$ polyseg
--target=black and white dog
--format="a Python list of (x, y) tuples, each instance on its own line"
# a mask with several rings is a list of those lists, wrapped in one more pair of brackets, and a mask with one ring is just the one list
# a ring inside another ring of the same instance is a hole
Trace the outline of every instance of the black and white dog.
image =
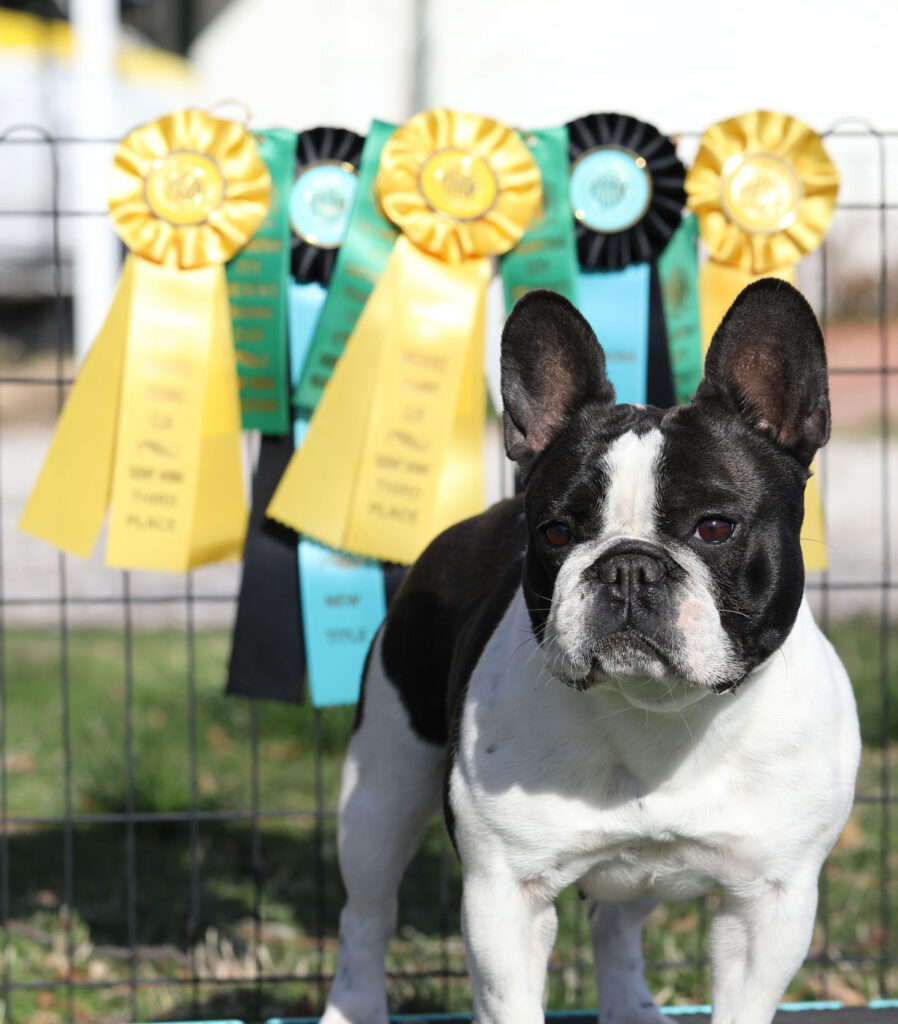
[(546, 967), (556, 931), (555, 897), (572, 883), (590, 900), (601, 1024), (654, 1024), (663, 1020), (642, 977), (641, 922), (656, 903), (722, 892), (711, 931), (713, 1024), (767, 1024), (810, 944), (820, 868), (850, 813), (859, 752), (857, 716), (849, 680), (805, 602), (800, 536), (805, 486), (813, 453), (828, 440), (830, 419), (824, 345), (814, 314), (799, 292), (781, 281), (762, 280), (743, 291), (716, 332), (693, 404), (670, 410), (615, 404), (601, 349), (587, 323), (567, 301), (548, 291), (525, 295), (509, 316), (502, 339), (502, 385), (506, 449), (526, 484), (525, 493), (450, 529), (433, 542), (410, 571), (370, 652), (359, 715), (342, 776), (338, 851), (348, 899), (341, 918), (339, 965), (323, 1024), (385, 1024), (384, 960), (400, 878), (441, 798), (464, 872), (463, 927), (478, 1024), (542, 1023)]

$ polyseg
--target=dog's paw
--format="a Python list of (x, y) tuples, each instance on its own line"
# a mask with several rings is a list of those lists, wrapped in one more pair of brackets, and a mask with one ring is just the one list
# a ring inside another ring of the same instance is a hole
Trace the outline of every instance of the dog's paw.
[(387, 1014), (380, 1008), (349, 1007), (341, 1008), (329, 1002), (324, 1014), (321, 1018), (319, 1024), (388, 1024)]

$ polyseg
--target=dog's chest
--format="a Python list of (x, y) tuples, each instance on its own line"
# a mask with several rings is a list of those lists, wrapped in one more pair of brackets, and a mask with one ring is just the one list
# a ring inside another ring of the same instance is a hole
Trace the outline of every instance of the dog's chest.
[(489, 845), (496, 842), (520, 879), (544, 884), (554, 892), (575, 881), (590, 898), (613, 900), (627, 899), (650, 892), (660, 899), (686, 898), (709, 891), (727, 877), (756, 870), (746, 859), (751, 837), (766, 812), (754, 807), (752, 786), (744, 786), (730, 763), (706, 764), (701, 743), (685, 715), (646, 715), (611, 695), (576, 692), (532, 669), (539, 657), (533, 641), (521, 641), (522, 621), (512, 605), (471, 679), (462, 715), (459, 742), (450, 793), (458, 830), (467, 830), (461, 841), (489, 858)]
[(733, 852), (742, 842), (742, 825), (724, 799), (721, 782), (690, 778), (686, 771), (659, 788), (645, 786), (615, 749), (598, 738), (588, 751), (575, 737), (568, 737), (568, 745), (559, 751), (553, 729), (544, 725), (535, 733), (490, 728), (488, 720), (480, 723), (483, 732), (464, 734), (477, 716), (477, 704), (468, 704), (458, 765), (466, 780), (457, 789), (454, 811), (483, 829), (477, 841), (488, 847), (491, 837), (503, 846), (503, 855), (520, 879), (543, 883), (554, 892), (574, 882), (591, 898), (610, 900), (629, 899), (650, 891), (659, 899), (687, 898), (707, 892), (734, 870)]

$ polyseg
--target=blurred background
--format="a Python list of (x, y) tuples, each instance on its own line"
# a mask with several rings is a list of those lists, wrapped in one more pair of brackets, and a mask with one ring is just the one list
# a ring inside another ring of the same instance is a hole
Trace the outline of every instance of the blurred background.
[[(893, 640), (898, 526), (898, 132), (898, 5), (890, 0), (756, 0), (749, 6), (697, 0), (616, 3), (576, 0), (28, 0), (0, 4), (0, 919), (0, 1022), (131, 1021), (314, 1012), (322, 1005), (333, 966), (341, 895), (335, 859), (333, 806), (352, 711), (257, 703), (222, 697), (240, 566), (210, 566), (183, 577), (110, 571), (102, 565), (103, 544), (83, 563), (15, 530), (45, 453), (62, 400), (110, 304), (123, 252), (104, 214), (109, 165), (117, 140), (130, 129), (179, 107), (197, 105), (256, 126), (301, 129), (327, 124), (366, 132), (372, 118), (396, 122), (438, 103), (495, 117), (519, 127), (547, 127), (598, 110), (631, 114), (674, 136), (687, 167), (707, 125), (755, 109), (780, 109), (820, 131), (843, 182), (827, 242), (799, 265), (799, 280), (824, 324), (831, 370), (835, 436), (820, 463), (831, 568), (809, 579), (809, 597), (852, 672), (861, 709), (865, 751), (857, 809), (824, 875), (815, 945), (789, 996), (859, 1002), (898, 994), (898, 671)], [(399, 935), (392, 954), (391, 999), (396, 1010), (465, 1010), (469, 1004), (457, 918), (458, 874), (443, 830), (435, 825), (404, 889)], [(658, 910), (649, 951), (652, 989), (661, 1002), (694, 1003), (709, 997), (704, 938), (713, 901)], [(562, 928), (552, 970), (553, 1007), (593, 1005), (584, 907), (571, 898), (562, 905)]]

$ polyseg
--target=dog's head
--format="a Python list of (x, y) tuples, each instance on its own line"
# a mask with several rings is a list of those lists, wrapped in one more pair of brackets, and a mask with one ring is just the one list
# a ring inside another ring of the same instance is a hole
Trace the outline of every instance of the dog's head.
[(515, 305), (502, 338), (502, 386), (506, 451), (526, 482), (525, 505), (529, 537), (523, 586), (533, 625), (555, 675), (579, 689), (610, 679), (625, 691), (629, 680), (677, 680), (696, 694), (731, 690), (783, 643), (794, 623), (803, 595), (804, 573), (800, 542), (804, 492), (812, 456), (829, 437), (830, 417), (823, 338), (813, 312), (799, 292), (784, 282), (765, 279), (744, 289), (717, 330), (707, 355), (704, 376), (691, 405), (669, 410), (615, 403), (602, 351), (588, 323), (566, 299), (547, 291), (530, 292)]

